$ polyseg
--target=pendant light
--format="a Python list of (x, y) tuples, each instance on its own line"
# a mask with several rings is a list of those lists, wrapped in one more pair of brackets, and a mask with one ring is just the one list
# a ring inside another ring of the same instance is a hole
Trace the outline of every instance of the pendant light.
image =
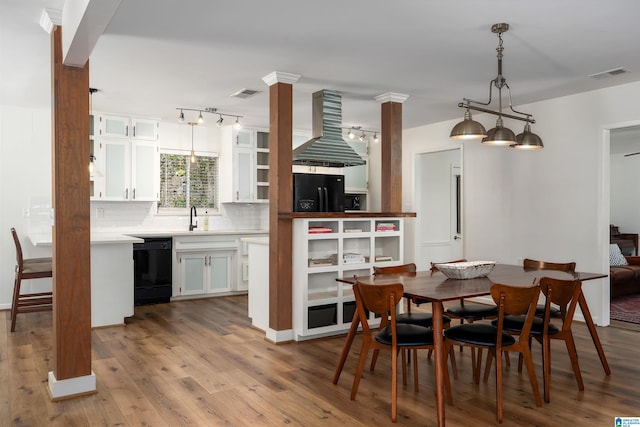
[(526, 122), (524, 129), (522, 133), (516, 136), (516, 143), (511, 146), (517, 149), (524, 150), (528, 150), (543, 149), (543, 142), (539, 136), (531, 132), (530, 124)]
[(194, 149), (194, 126), (198, 124), (197, 122), (189, 122), (188, 124), (191, 126), (192, 130), (192, 136), (192, 144), (190, 156), (190, 162), (192, 163), (196, 163), (196, 157)]
[[(482, 143), (488, 145), (508, 145), (514, 148), (523, 149), (536, 149), (543, 148), (543, 143), (539, 136), (531, 132), (531, 126), (535, 121), (530, 114), (521, 112), (514, 109), (512, 104), (510, 87), (502, 73), (503, 45), (502, 34), (509, 30), (509, 23), (498, 23), (491, 27), (492, 33), (497, 34), (499, 41), (498, 47), (496, 48), (498, 61), (498, 75), (490, 83), (489, 102), (480, 102), (465, 98), (458, 106), (465, 109), (464, 120), (453, 127), (450, 134), (450, 138), (456, 140), (465, 140), (482, 138)], [(470, 109), (498, 116), (495, 127), (486, 132), (482, 124), (472, 119)], [(524, 131), (517, 136), (513, 131), (504, 125), (504, 117), (525, 122)], [(491, 105), (494, 86), (498, 90), (498, 110), (480, 107)], [(511, 113), (503, 112), (502, 91), (504, 87), (508, 95), (508, 106)]]
[(450, 134), (450, 138), (456, 140), (465, 140), (483, 138), (487, 136), (487, 132), (482, 124), (478, 122), (473, 120), (469, 108), (467, 108), (465, 112), (463, 121), (455, 125)]

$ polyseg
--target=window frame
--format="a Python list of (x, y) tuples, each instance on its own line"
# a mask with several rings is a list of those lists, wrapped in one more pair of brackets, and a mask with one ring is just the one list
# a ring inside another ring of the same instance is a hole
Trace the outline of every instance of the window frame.
[[(204, 151), (194, 150), (196, 157), (209, 157), (217, 159), (215, 180), (214, 182), (217, 199), (214, 207), (198, 208), (207, 210), (208, 215), (216, 215), (220, 214), (220, 202), (219, 198), (220, 182), (220, 156), (219, 152)], [(159, 195), (162, 191), (161, 178), (162, 171), (161, 164), (161, 157), (163, 154), (174, 155), (179, 155), (187, 157), (187, 163), (191, 152), (191, 150), (167, 148), (159, 148), (158, 153), (158, 176)], [(189, 215), (190, 207), (179, 208), (177, 207), (162, 207), (159, 202), (160, 196), (156, 205), (156, 214), (166, 216), (180, 216)]]

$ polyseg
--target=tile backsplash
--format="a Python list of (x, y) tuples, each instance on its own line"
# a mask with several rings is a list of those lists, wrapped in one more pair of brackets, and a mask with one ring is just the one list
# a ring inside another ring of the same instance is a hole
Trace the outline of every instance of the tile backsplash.
[[(156, 213), (156, 204), (152, 202), (91, 202), (91, 229), (95, 231), (176, 230), (187, 230), (189, 225), (189, 215), (161, 215)], [(209, 214), (209, 230), (264, 230), (268, 229), (269, 206), (265, 203), (223, 203), (220, 208), (220, 212), (215, 214)], [(197, 217), (199, 230), (204, 227), (205, 212), (200, 209)]]

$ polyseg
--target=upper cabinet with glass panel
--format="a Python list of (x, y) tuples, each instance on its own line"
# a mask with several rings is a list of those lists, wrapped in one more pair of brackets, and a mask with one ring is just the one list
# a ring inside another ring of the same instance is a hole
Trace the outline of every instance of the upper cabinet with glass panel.
[(99, 136), (121, 138), (131, 138), (139, 140), (147, 140), (156, 141), (158, 138), (158, 121), (146, 119), (142, 119), (119, 116), (111, 115), (100, 115), (98, 119), (99, 121)]

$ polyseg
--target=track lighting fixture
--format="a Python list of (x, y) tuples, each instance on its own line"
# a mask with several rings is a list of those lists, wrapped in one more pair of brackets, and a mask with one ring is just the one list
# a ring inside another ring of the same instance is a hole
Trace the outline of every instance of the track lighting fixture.
[[(531, 132), (531, 126), (535, 121), (530, 114), (515, 110), (512, 105), (510, 88), (502, 72), (503, 45), (502, 34), (508, 31), (509, 27), (508, 23), (498, 23), (491, 26), (491, 31), (498, 35), (499, 43), (496, 49), (498, 61), (498, 76), (490, 82), (489, 100), (485, 103), (463, 98), (463, 102), (457, 104), (461, 108), (465, 108), (464, 120), (454, 126), (450, 134), (450, 139), (462, 140), (483, 138), (481, 143), (489, 145), (507, 145), (519, 149), (538, 149), (543, 148), (543, 143), (539, 136)], [(487, 131), (482, 124), (472, 119), (470, 110), (473, 110), (498, 116), (495, 127)], [(504, 126), (503, 118), (509, 118), (525, 122), (524, 131), (517, 136), (508, 128)], [(490, 105), (492, 101), (492, 89), (495, 85), (498, 92), (498, 107), (497, 111), (481, 107)], [(508, 106), (512, 113), (503, 113), (502, 88), (506, 88), (508, 95)]]
[(379, 142), (378, 131), (362, 129), (361, 126), (353, 126), (349, 128), (342, 128), (348, 130), (346, 136), (351, 140), (355, 139), (356, 133), (357, 132), (361, 134), (358, 137), (359, 140), (365, 142), (370, 134), (371, 134), (370, 140), (375, 143)]
[(197, 120), (196, 124), (202, 124), (205, 122), (203, 113), (209, 113), (219, 115), (219, 119), (215, 122), (220, 128), (222, 126), (223, 116), (234, 117), (235, 119), (234, 126), (239, 129), (241, 126), (239, 119), (243, 117), (239, 115), (222, 113), (217, 111), (217, 109), (212, 107), (208, 107), (201, 109), (186, 108), (182, 107), (175, 108), (180, 111), (178, 121), (182, 124), (185, 120), (184, 111), (193, 111), (198, 112)]

